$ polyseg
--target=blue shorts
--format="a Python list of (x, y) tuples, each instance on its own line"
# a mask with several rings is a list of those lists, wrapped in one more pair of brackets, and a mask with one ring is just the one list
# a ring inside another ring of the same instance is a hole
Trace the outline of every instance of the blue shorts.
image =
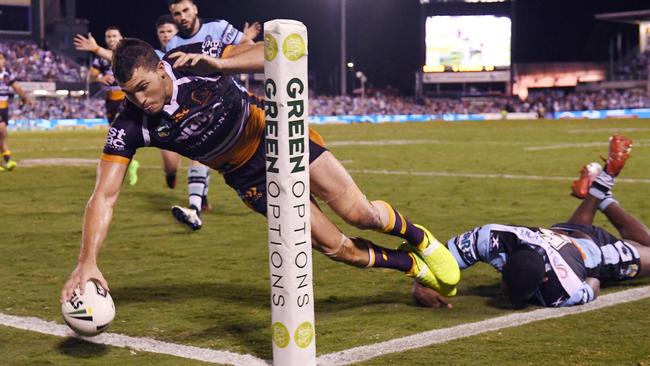
[(578, 231), (587, 235), (599, 249), (601, 257), (600, 264), (595, 268), (589, 270), (589, 275), (597, 278), (603, 281), (619, 281), (633, 278), (637, 276), (640, 270), (640, 257), (636, 248), (632, 245), (616, 237), (602, 228), (597, 226), (568, 223), (560, 223), (552, 226), (551, 229), (556, 229), (568, 232), (570, 237), (572, 232)]
[[(225, 182), (236, 191), (238, 195), (247, 206), (256, 212), (266, 216), (267, 209), (266, 188), (266, 170), (265, 147), (265, 141), (263, 138), (254, 155), (242, 166), (234, 171), (224, 174)], [(327, 151), (319, 135), (310, 130), (309, 155), (310, 164), (324, 152)]]

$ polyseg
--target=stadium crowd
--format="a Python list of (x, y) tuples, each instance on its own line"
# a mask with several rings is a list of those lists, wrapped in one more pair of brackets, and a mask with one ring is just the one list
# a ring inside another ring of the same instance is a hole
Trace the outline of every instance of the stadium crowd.
[(14, 42), (0, 42), (0, 52), (6, 54), (10, 64), (10, 69), (14, 74), (17, 80), (26, 81), (51, 81), (80, 82), (85, 80), (81, 76), (81, 67), (76, 63), (63, 55), (39, 48), (34, 42), (16, 41)]
[(10, 105), (10, 119), (17, 120), (50, 119), (92, 118), (104, 118), (105, 112), (104, 100), (93, 98), (34, 98), (31, 106), (27, 105), (22, 105), (16, 102)]
[[(515, 112), (534, 113), (541, 117), (547, 117), (554, 112), (650, 107), (650, 98), (645, 90), (637, 89), (627, 90), (604, 90), (596, 92), (578, 92), (562, 90), (549, 90), (531, 91), (526, 100), (504, 97), (424, 98), (416, 102), (414, 98), (399, 96), (393, 93), (377, 92), (365, 97), (353, 96), (310, 96), (310, 115), (323, 116), (352, 115), (469, 114)], [(85, 81), (85, 69), (66, 57), (40, 48), (33, 42), (15, 41), (13, 42), (0, 42), (0, 52), (5, 53), (10, 61), (10, 68), (18, 81), (50, 81), (81, 82)], [(11, 103), (10, 119), (94, 118), (104, 116), (103, 100), (80, 98), (36, 98), (32, 107)], [(650, 51), (639, 54), (618, 71), (618, 77), (625, 79), (638, 79), (647, 78), (650, 61)], [(258, 95), (262, 94), (261, 86), (252, 85), (251, 90)]]

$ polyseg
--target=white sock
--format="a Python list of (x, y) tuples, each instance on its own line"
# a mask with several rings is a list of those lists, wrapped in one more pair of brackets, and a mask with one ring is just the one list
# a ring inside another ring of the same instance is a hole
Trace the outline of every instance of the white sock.
[(206, 177), (208, 173), (208, 168), (205, 166), (190, 166), (188, 170), (188, 183), (189, 205), (194, 207), (199, 213), (201, 210), (201, 205), (203, 193), (205, 189), (206, 183)]

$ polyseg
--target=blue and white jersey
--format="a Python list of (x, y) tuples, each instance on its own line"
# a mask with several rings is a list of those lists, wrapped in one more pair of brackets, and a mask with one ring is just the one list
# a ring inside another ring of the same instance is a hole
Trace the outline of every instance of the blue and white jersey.
[[(204, 43), (204, 51), (209, 51), (210, 44), (214, 43), (215, 44), (220, 43), (224, 45), (239, 44), (244, 34), (226, 21), (217, 19), (213, 21), (205, 23), (202, 22), (199, 31), (193, 36), (186, 38), (182, 37), (180, 33), (178, 33), (167, 43), (166, 52), (180, 46), (195, 43)], [(204, 54), (209, 54), (214, 57), (218, 57), (209, 52), (204, 52)]]
[(596, 299), (593, 290), (585, 281), (587, 274), (584, 253), (571, 238), (558, 234), (548, 229), (494, 224), (488, 224), (471, 230), (449, 240), (447, 244), (450, 251), (458, 263), (461, 269), (467, 268), (480, 261), (488, 263), (501, 272), (510, 255), (517, 246), (525, 245), (536, 251), (543, 257), (546, 264), (546, 272), (545, 276), (549, 279), (542, 284), (536, 294), (536, 298), (543, 306), (556, 307), (577, 305), (586, 303)]
[(159, 59), (162, 60), (165, 54), (166, 53), (160, 50), (156, 49), (154, 50)]

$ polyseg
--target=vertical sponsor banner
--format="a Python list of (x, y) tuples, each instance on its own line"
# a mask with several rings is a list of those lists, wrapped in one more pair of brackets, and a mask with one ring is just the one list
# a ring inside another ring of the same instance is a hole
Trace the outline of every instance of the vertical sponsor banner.
[(273, 365), (300, 366), (316, 365), (313, 286), (310, 219), (309, 152), (307, 62), (307, 29), (301, 22), (290, 20), (273, 20), (264, 23), (265, 61), (265, 105), (266, 127), (265, 131), (268, 234), (272, 319)]

